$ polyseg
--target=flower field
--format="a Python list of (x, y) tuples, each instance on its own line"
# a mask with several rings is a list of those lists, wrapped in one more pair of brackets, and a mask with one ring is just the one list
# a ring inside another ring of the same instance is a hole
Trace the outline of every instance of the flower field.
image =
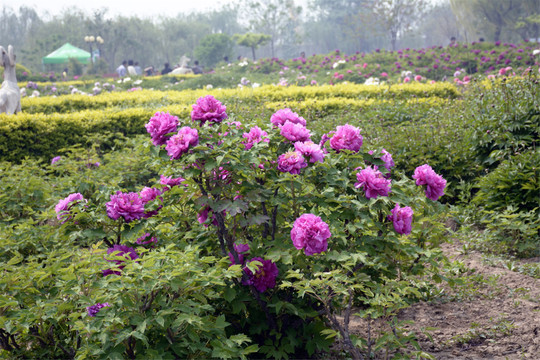
[[(117, 83), (91, 95), (71, 90), (96, 85), (95, 79), (54, 85), (58, 94), (22, 98), (22, 114), (0, 116), (0, 228), (2, 274), (0, 284), (0, 358), (122, 359), (281, 358), (421, 358), (434, 359), (446, 351), (475, 347), (480, 338), (496, 339), (521, 332), (520, 324), (498, 321), (496, 330), (477, 327), (431, 347), (424, 334), (435, 330), (416, 331), (400, 320), (420, 304), (441, 304), (484, 299), (479, 285), (488, 285), (489, 276), (472, 278), (463, 262), (453, 259), (448, 250), (456, 240), (463, 244), (462, 251), (483, 254), (485, 261), (498, 262), (535, 285), (540, 277), (539, 169), (540, 95), (538, 64), (510, 49), (499, 51), (499, 44), (490, 51), (481, 43), (474, 48), (444, 48), (445, 56), (434, 62), (431, 51), (409, 50), (399, 53), (315, 56), (311, 59), (267, 60), (197, 77), (142, 79), (139, 90)], [(469, 79), (445, 82), (439, 66), (448, 68), (461, 51), (474, 58), (486, 50), (500, 61), (522, 61), (528, 70), (490, 74), (489, 66), (477, 67)], [(290, 71), (294, 61), (297, 70), (309, 69), (295, 85), (269, 83), (259, 86), (207, 87), (207, 82), (239, 72), (245, 78)], [(401, 78), (402, 66), (383, 57), (409, 57), (418, 80)], [(533, 343), (507, 354), (531, 358), (540, 355), (540, 344)], [(512, 295), (535, 310), (530, 316), (538, 320), (539, 297)], [(320, 71), (344, 67), (343, 77), (315, 78)], [(363, 83), (378, 71), (392, 75), (371, 85)], [(356, 82), (347, 67), (369, 75)], [(53, 83), (36, 83), (38, 88), (53, 88)], [(373, 61), (356, 67), (361, 57)]]

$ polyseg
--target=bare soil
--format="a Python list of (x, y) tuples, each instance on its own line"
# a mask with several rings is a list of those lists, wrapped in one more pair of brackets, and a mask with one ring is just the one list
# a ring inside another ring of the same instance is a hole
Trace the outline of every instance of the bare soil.
[[(423, 302), (415, 304), (399, 313), (398, 319), (404, 321), (411, 320), (410, 324), (403, 327), (415, 333), (421, 349), (439, 360), (454, 359), (535, 359), (540, 360), (540, 280), (508, 269), (502, 265), (489, 263), (482, 259), (482, 254), (477, 252), (463, 253), (461, 243), (455, 242), (451, 244), (443, 244), (443, 251), (450, 259), (462, 262), (467, 269), (464, 275), (467, 284), (451, 288), (446, 285), (442, 286), (445, 295), (432, 302)], [(366, 335), (366, 319), (354, 318), (350, 322), (351, 332)]]

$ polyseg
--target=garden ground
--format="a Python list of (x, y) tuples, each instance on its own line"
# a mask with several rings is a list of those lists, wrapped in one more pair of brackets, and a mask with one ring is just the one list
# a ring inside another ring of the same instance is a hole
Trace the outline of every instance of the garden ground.
[[(437, 360), (452, 359), (492, 359), (496, 360), (509, 359), (540, 359), (540, 280), (511, 270), (501, 262), (491, 261), (479, 252), (466, 250), (463, 243), (455, 238), (452, 243), (442, 244), (443, 251), (449, 260), (463, 263), (465, 283), (451, 288), (446, 285), (441, 287), (444, 295), (433, 302), (420, 302), (402, 311), (398, 316), (399, 321), (412, 321), (404, 328), (415, 332), (422, 350), (432, 354)], [(365, 319), (351, 319), (351, 332), (363, 333), (366, 331)], [(513, 265), (518, 266), (522, 263), (539, 262), (540, 258), (517, 261)]]

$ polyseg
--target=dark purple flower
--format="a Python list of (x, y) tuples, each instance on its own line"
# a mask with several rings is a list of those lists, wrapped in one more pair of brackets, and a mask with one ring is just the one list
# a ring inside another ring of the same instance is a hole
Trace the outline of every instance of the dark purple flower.
[(124, 259), (117, 259), (111, 260), (109, 259), (106, 261), (113, 262), (118, 265), (116, 269), (107, 269), (102, 271), (104, 277), (113, 274), (117, 275), (121, 275), (121, 271), (125, 267), (124, 262), (127, 260), (135, 260), (139, 257), (135, 249), (132, 248), (125, 245), (115, 245), (106, 251), (108, 255), (115, 253), (117, 258), (120, 257)]
[[(137, 244), (142, 245), (152, 244), (153, 245), (157, 243), (157, 238), (155, 237), (151, 237), (151, 234), (149, 233), (145, 233), (145, 234), (138, 238), (136, 241)], [(148, 237), (150, 237), (151, 238), (147, 240)]]
[[(244, 262), (244, 253), (249, 252), (250, 248), (249, 244), (238, 244), (234, 243), (234, 248), (238, 255), (239, 262), (238, 264), (242, 265)], [(228, 254), (230, 260), (233, 265), (236, 264), (233, 254), (230, 251)]]
[(275, 287), (276, 281), (279, 271), (275, 263), (270, 260), (265, 260), (259, 257), (255, 257), (248, 261), (249, 262), (258, 261), (262, 263), (262, 266), (259, 266), (256, 272), (254, 273), (247, 267), (244, 268), (244, 272), (246, 273), (247, 277), (243, 282), (244, 285), (252, 285), (261, 293), (267, 290), (267, 289)]
[(86, 308), (89, 316), (91, 317), (95, 317), (100, 310), (101, 309), (105, 307), (110, 307), (110, 304), (108, 303), (97, 303), (97, 304), (90, 306)]

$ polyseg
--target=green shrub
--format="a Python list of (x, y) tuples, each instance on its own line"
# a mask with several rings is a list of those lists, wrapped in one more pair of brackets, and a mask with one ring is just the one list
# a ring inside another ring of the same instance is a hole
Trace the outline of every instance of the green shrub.
[(540, 187), (540, 149), (534, 149), (512, 157), (508, 160), (503, 161), (496, 169), (480, 179), (477, 185), (478, 191), (472, 202), (477, 206), (481, 206), (487, 210), (500, 210), (505, 209), (510, 206), (520, 211), (527, 212), (540, 207), (539, 201)]

